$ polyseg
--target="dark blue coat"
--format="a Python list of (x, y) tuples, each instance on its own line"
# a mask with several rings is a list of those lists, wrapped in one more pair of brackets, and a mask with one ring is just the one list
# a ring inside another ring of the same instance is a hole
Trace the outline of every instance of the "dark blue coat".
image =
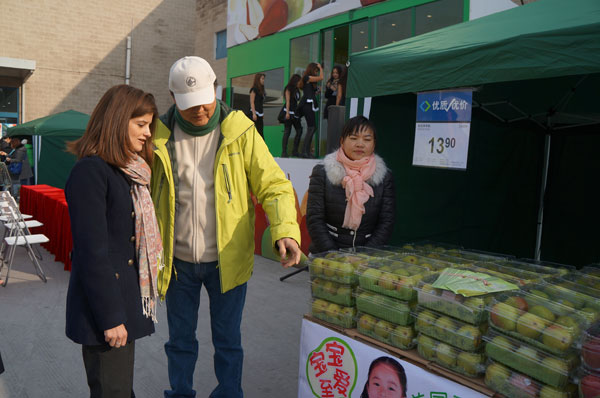
[(124, 324), (128, 333), (128, 342), (155, 332), (152, 320), (143, 316), (138, 276), (138, 266), (135, 253), (135, 218), (128, 180), (119, 169), (108, 164), (99, 157), (93, 156), (81, 159), (74, 166), (65, 187), (65, 193), (68, 204), (73, 238), (72, 268), (67, 296), (66, 317), (66, 335), (74, 342), (87, 345), (98, 345), (105, 344), (104, 335), (105, 330)]

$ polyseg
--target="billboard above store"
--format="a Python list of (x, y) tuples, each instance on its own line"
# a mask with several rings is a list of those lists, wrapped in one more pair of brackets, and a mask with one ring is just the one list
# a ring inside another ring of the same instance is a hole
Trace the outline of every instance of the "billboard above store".
[(227, 31), (227, 48), (273, 34), (283, 30), (313, 22), (354, 9), (385, 1), (385, 0), (251, 0), (228, 0)]

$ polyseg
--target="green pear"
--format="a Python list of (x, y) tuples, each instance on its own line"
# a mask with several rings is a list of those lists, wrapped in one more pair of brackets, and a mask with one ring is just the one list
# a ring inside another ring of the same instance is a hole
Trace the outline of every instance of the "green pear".
[(338, 317), (346, 322), (352, 322), (356, 315), (356, 308), (354, 307), (343, 307), (340, 312)]
[(453, 320), (446, 316), (440, 316), (435, 323), (435, 327), (438, 328), (441, 335), (446, 335), (456, 330), (457, 328), (457, 324)]
[(414, 329), (410, 326), (397, 326), (392, 332), (390, 338), (392, 345), (403, 348), (407, 348), (411, 346), (414, 338)]
[(367, 332), (372, 332), (377, 321), (374, 317), (368, 314), (364, 314), (359, 318), (358, 323), (359, 328)]
[(321, 299), (317, 299), (315, 300), (314, 300), (311, 307), (312, 309), (312, 313), (315, 314), (324, 314), (328, 306), (329, 305), (327, 301)]
[(376, 283), (381, 277), (382, 273), (381, 271), (375, 268), (368, 268), (367, 270), (363, 272), (361, 276), (369, 279), (372, 283)]
[(417, 322), (417, 327), (421, 330), (430, 328), (435, 324), (437, 317), (432, 311), (427, 310), (423, 310), (418, 314), (416, 324)]
[(567, 377), (569, 372), (569, 364), (565, 360), (550, 356), (548, 356), (541, 361), (540, 364), (543, 367)]
[(441, 363), (442, 364), (449, 367), (453, 367), (456, 366), (457, 356), (458, 354), (456, 349), (449, 345), (445, 343), (439, 343), (436, 348), (436, 356)]
[(538, 337), (542, 332), (547, 325), (547, 321), (540, 317), (531, 313), (527, 313), (518, 318), (516, 328), (517, 332), (526, 337), (534, 339)]
[(340, 285), (340, 286), (337, 290), (336, 294), (339, 296), (344, 297), (351, 297), (352, 293), (352, 290), (350, 286), (344, 285)]
[(516, 308), (505, 303), (497, 303), (491, 308), (490, 313), (490, 319), (493, 324), (502, 329), (509, 331), (514, 331), (517, 326), (517, 320), (519, 317), (519, 310)]
[(458, 368), (462, 369), (467, 375), (472, 376), (476, 376), (480, 371), (483, 361), (483, 356), (480, 354), (463, 351), (458, 355), (457, 360), (457, 364)]
[(338, 318), (341, 312), (341, 306), (335, 303), (330, 303), (327, 308), (326, 307), (325, 314), (329, 317), (334, 318)]
[(394, 328), (391, 323), (388, 322), (383, 320), (379, 320), (375, 325), (373, 331), (375, 334), (385, 340), (387, 340), (389, 337)]
[(579, 323), (571, 316), (567, 315), (559, 316), (556, 320), (556, 324), (560, 325), (570, 330), (573, 335), (576, 336), (580, 335), (581, 331)]
[(418, 263), (418, 259), (416, 256), (412, 255), (408, 255), (404, 257), (403, 256), (402, 261), (413, 264), (417, 264)]
[(591, 324), (595, 322), (598, 319), (599, 315), (598, 311), (596, 309), (588, 307), (584, 307), (579, 310), (579, 313), (583, 316), (584, 316), (588, 323)]
[(354, 267), (350, 263), (340, 262), (337, 267), (336, 272), (336, 276), (343, 278), (351, 277), (354, 271)]
[(574, 336), (571, 331), (559, 325), (552, 325), (547, 328), (543, 331), (543, 335), (542, 340), (544, 344), (552, 348), (556, 349), (560, 351), (564, 351), (569, 348), (573, 341)]
[(480, 330), (476, 327), (471, 325), (464, 325), (456, 332), (459, 336), (469, 342), (469, 346), (473, 348), (477, 348), (481, 344), (482, 334)]
[(539, 394), (539, 398), (570, 398), (574, 396), (569, 392), (567, 391), (562, 391), (554, 388), (548, 385), (544, 385), (540, 390)]
[(515, 352), (522, 358), (528, 361), (538, 362), (539, 361), (538, 357), (538, 353), (537, 350), (532, 347), (525, 344), (522, 344)]
[(547, 308), (541, 305), (535, 305), (529, 309), (529, 313), (531, 313), (536, 315), (550, 322), (554, 322), (555, 320), (555, 315)]
[(487, 367), (485, 375), (485, 384), (494, 388), (502, 387), (508, 380), (510, 378), (511, 372), (508, 368), (498, 363), (492, 363)]
[(418, 346), (418, 350), (421, 355), (422, 356), (427, 359), (432, 359), (435, 357), (436, 341), (428, 336), (421, 334), (419, 334), (417, 341)]
[(381, 277), (377, 283), (382, 289), (391, 290), (395, 290), (399, 282), (399, 278), (395, 275), (390, 273), (384, 273)]

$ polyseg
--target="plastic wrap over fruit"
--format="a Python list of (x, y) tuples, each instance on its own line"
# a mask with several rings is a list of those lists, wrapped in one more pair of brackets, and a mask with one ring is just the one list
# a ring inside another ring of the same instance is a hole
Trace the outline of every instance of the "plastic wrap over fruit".
[(310, 305), (311, 314), (316, 318), (344, 328), (352, 328), (356, 326), (355, 318), (356, 316), (356, 308), (351, 306), (344, 306), (319, 298), (311, 300)]
[(417, 349), (420, 355), (424, 358), (434, 362), (444, 367), (469, 377), (476, 377), (484, 373), (485, 369), (485, 363), (486, 359), (484, 353), (471, 352), (462, 350), (451, 345), (421, 333), (419, 333), (417, 340)]
[(357, 329), (359, 333), (373, 338), (377, 340), (401, 349), (412, 349), (415, 345), (415, 333), (412, 325), (399, 325), (376, 317), (369, 314), (359, 312), (357, 316)]
[(415, 319), (415, 327), (416, 331), (447, 343), (466, 351), (479, 351), (483, 348), (482, 339), (482, 335), (487, 329), (487, 324), (482, 324), (478, 326), (461, 321), (422, 307), (418, 307), (414, 315)]
[(400, 325), (413, 325), (414, 319), (411, 313), (417, 301), (408, 302), (370, 291), (359, 287), (356, 292), (356, 306), (358, 311), (369, 314), (384, 320)]

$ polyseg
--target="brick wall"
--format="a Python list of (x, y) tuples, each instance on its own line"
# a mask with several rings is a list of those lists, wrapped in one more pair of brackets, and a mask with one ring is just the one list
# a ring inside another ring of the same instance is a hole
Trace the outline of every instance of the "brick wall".
[(0, 57), (21, 58), (36, 61), (36, 70), (25, 84), (25, 121), (70, 109), (90, 113), (102, 94), (112, 85), (125, 83), (126, 37), (132, 35), (131, 85), (153, 93), (156, 97), (160, 113), (165, 111), (172, 102), (168, 93), (168, 70), (175, 60), (194, 51), (196, 21), (195, 12), (196, 4), (203, 0), (102, 0), (68, 0), (57, 2), (46, 0), (3, 0), (2, 5), (3, 22), (0, 26)]
[(223, 58), (218, 60), (215, 59), (216, 33), (226, 29), (227, 21), (227, 0), (197, 0), (196, 5), (197, 24), (196, 28), (195, 47), (195, 54), (206, 59), (211, 65), (216, 73), (219, 84), (225, 87), (227, 84), (226, 80), (227, 72), (227, 58)]

